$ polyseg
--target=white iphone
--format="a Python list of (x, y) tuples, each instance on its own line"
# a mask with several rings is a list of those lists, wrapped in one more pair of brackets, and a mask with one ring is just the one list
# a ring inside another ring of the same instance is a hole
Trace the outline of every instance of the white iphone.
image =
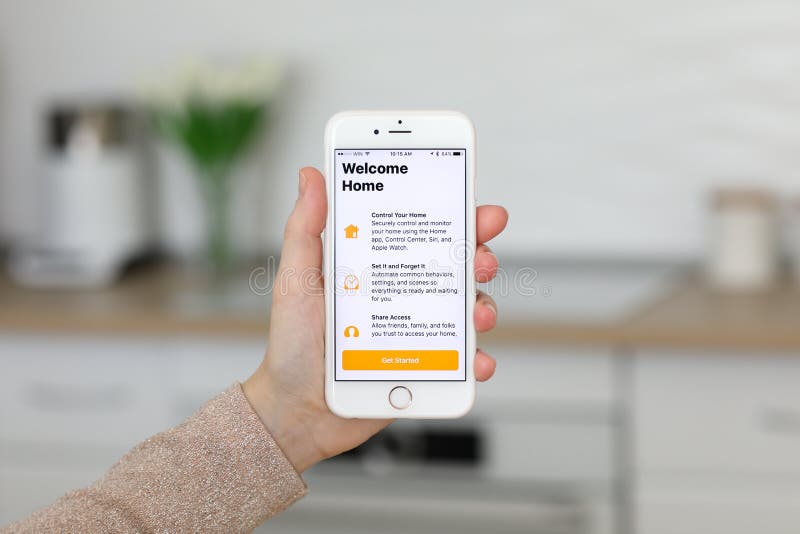
[(475, 394), (473, 363), (476, 348), (473, 315), (475, 296), (474, 266), (475, 242), (475, 130), (470, 120), (461, 113), (446, 111), (353, 111), (336, 114), (328, 122), (325, 135), (328, 214), (325, 236), (326, 340), (326, 402), (333, 412), (344, 417), (375, 418), (450, 418), (465, 415), (473, 405)]

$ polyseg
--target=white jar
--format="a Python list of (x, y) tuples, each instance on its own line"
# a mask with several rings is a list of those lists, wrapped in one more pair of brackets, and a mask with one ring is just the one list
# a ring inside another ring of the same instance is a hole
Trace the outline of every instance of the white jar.
[(718, 289), (736, 292), (756, 291), (766, 289), (774, 282), (778, 272), (777, 234), (776, 230), (777, 204), (774, 198), (768, 192), (760, 190), (737, 190), (730, 189), (717, 191), (713, 197), (713, 211), (711, 216), (710, 245), (707, 270), (710, 283)]

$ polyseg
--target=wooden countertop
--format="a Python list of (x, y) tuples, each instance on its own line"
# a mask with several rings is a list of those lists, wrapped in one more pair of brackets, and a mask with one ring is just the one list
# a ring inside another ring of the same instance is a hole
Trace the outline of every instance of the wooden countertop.
[(154, 335), (185, 334), (202, 335), (265, 336), (267, 332), (269, 297), (261, 297), (249, 290), (248, 273), (241, 273), (219, 286), (202, 276), (171, 265), (138, 267), (126, 274), (120, 282), (109, 288), (97, 289), (35, 289), (23, 288), (13, 283), (6, 274), (0, 275), (0, 329), (9, 331), (108, 334)]
[(492, 341), (505, 343), (600, 344), (617, 346), (721, 349), (755, 349), (800, 352), (800, 288), (792, 279), (784, 279), (768, 291), (750, 294), (725, 294), (711, 288), (700, 275), (691, 273), (683, 277), (665, 296), (647, 304), (624, 319), (606, 325), (513, 321), (505, 322), (503, 327), (486, 336)]
[(800, 285), (793, 279), (786, 277), (769, 290), (761, 293), (745, 295), (723, 294), (711, 288), (697, 275), (688, 278), (666, 297), (643, 310), (631, 320), (626, 341), (633, 345), (667, 345), (671, 346), (768, 349), (800, 351)]
[[(95, 290), (36, 290), (19, 288), (4, 275), (0, 276), (0, 329), (10, 332), (46, 332), (122, 335), (190, 335), (264, 337), (267, 332), (269, 297), (250, 290), (247, 272), (232, 278), (221, 287), (173, 266), (136, 268), (111, 288)], [(479, 336), (479, 344), (524, 344), (638, 346), (719, 349), (759, 349), (800, 351), (800, 288), (791, 280), (785, 280), (767, 292), (749, 295), (724, 295), (711, 290), (698, 275), (687, 275), (665, 296), (647, 304), (621, 319), (602, 323), (589, 320), (552, 320), (526, 318), (523, 313), (505, 317), (501, 308), (499, 325), (492, 333)]]

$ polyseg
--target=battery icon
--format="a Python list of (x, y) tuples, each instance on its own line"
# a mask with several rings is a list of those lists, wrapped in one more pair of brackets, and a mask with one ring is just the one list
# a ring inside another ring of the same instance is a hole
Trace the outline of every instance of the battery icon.
[(461, 152), (459, 151), (455, 151), (451, 154), (454, 156), (460, 156), (461, 154)]

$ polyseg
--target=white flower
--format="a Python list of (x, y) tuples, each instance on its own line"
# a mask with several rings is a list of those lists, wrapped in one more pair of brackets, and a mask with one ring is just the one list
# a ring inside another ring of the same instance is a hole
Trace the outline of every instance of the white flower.
[(283, 79), (283, 66), (275, 61), (252, 59), (244, 62), (220, 64), (195, 59), (183, 60), (175, 70), (173, 75), (145, 84), (142, 93), (145, 100), (151, 104), (163, 109), (178, 109), (191, 99), (198, 98), (211, 105), (224, 105), (236, 102), (244, 102), (259, 105), (267, 102), (274, 97)]

